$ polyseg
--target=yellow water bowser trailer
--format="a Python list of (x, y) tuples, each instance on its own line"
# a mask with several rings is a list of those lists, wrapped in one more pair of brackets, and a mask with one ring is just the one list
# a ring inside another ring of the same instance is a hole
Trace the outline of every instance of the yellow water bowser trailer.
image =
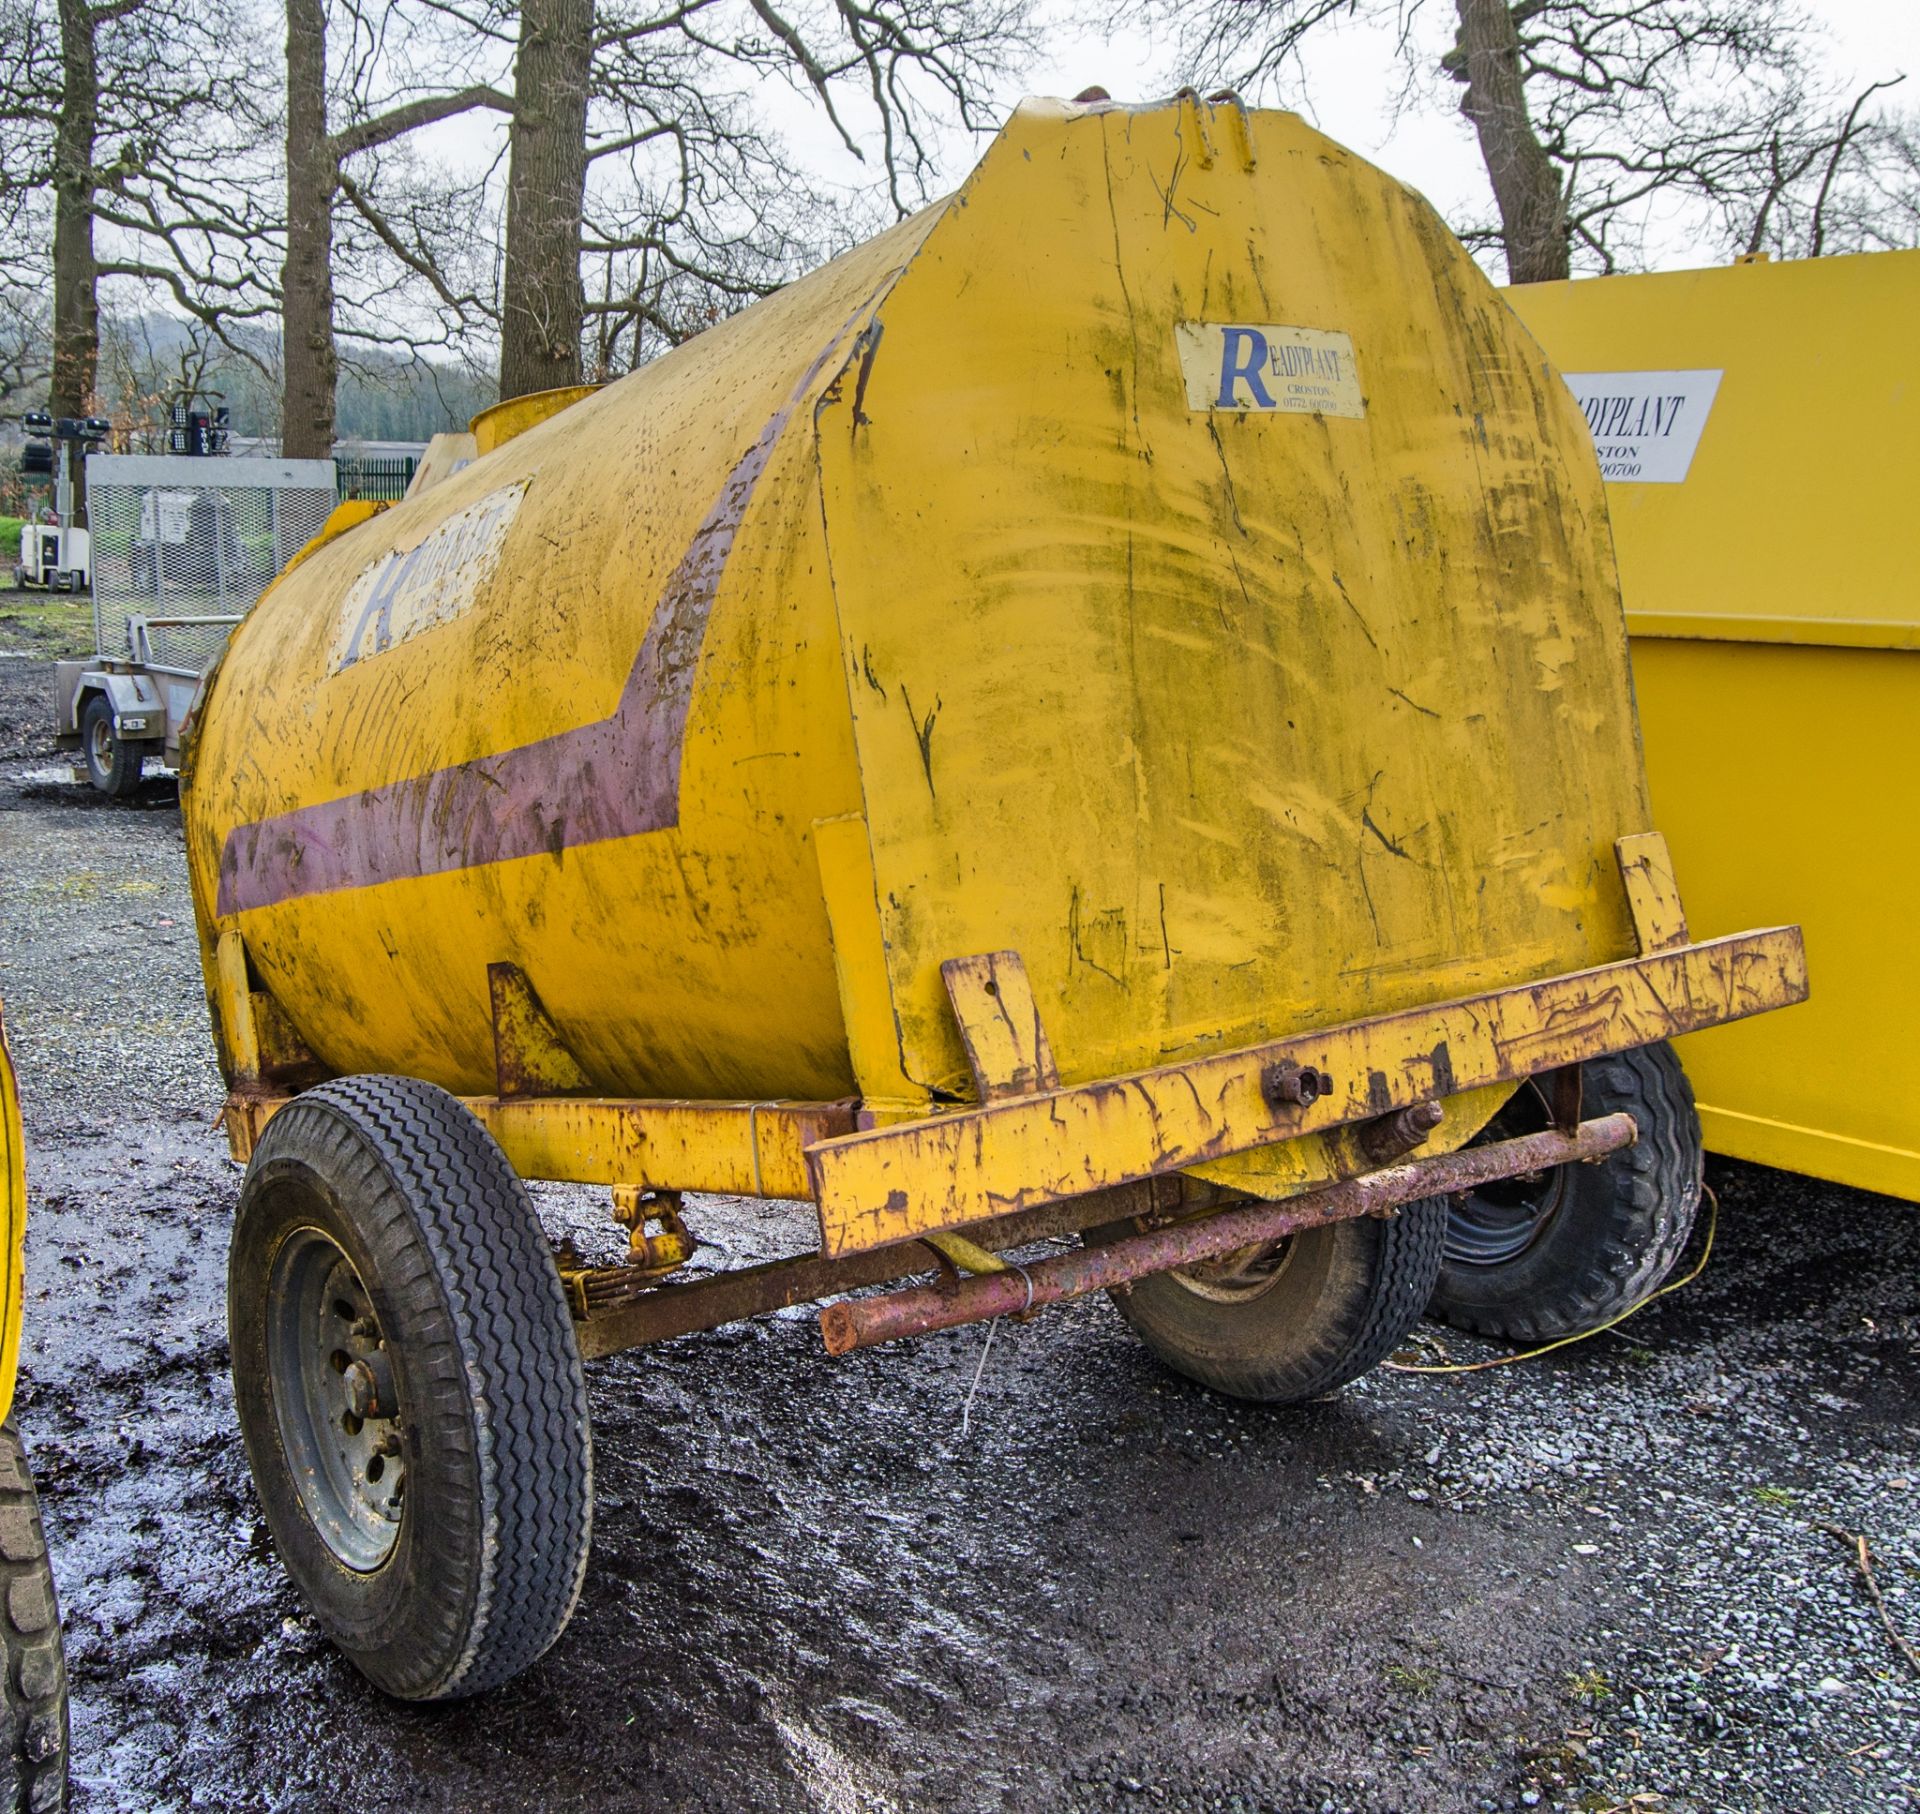
[(1697, 914), (1726, 925), (1757, 902), (1802, 923), (1820, 990), (1806, 1012), (1682, 1045), (1697, 1090), (1707, 1146), (1718, 1151), (1920, 1201), (1920, 1058), (1909, 1032), (1920, 1013), (1920, 965), (1887, 957), (1911, 946), (1919, 886), (1920, 595), (1910, 526), (1920, 492), (1920, 250), (1523, 286), (1507, 294), (1574, 388), (1596, 430), (1613, 522), (1654, 806)]
[[(1379, 1361), (1427, 1308), (1513, 1336), (1587, 1327), (1636, 1299), (1678, 1254), (1699, 1190), (1699, 1131), (1667, 1038), (1799, 1000), (1807, 984), (1794, 928), (1690, 940), (1646, 798), (1602, 483), (1573, 397), (1425, 201), (1292, 118), (1185, 95), (1159, 105), (1024, 105), (958, 192), (626, 378), (555, 412), (538, 399), (480, 419), (471, 464), (313, 547), (240, 627), (204, 701), (184, 789), (189, 859), (235, 1154), (247, 1160), (229, 1276), (232, 1358), (246, 1446), (277, 1546), (330, 1633), (377, 1683), (414, 1698), (485, 1690), (550, 1645), (580, 1592), (591, 1522), (584, 1358), (816, 1299), (831, 1353), (1101, 1291), (1171, 1365), (1227, 1393), (1278, 1402), (1324, 1393)], [(795, 1254), (749, 1271), (690, 1274), (701, 1211), (683, 1191), (794, 1200)], [(555, 1262), (521, 1179), (607, 1185), (631, 1253), (616, 1267)]]

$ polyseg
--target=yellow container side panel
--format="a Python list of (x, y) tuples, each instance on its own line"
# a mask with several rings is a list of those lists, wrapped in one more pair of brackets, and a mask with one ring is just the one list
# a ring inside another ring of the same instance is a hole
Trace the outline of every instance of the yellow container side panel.
[(1914, 760), (1915, 727), (1920, 724), (1920, 655), (1878, 651), (1643, 639), (1635, 644), (1635, 665), (1656, 817), (1667, 836), (1695, 938), (1750, 925), (1756, 915), (1803, 925), (1812, 992), (1805, 1006), (1700, 1033), (1679, 1043), (1713, 1150), (1920, 1200), (1920, 1069), (1912, 1033), (1920, 1018), (1920, 968), (1913, 955), (1915, 903), (1920, 900), (1920, 770)]
[(1628, 612), (1913, 624), (1919, 618), (1909, 537), (1920, 463), (1920, 250), (1515, 287), (1505, 293), (1562, 372), (1711, 371), (1723, 374), (1684, 482), (1609, 484), (1623, 591)]
[(1920, 602), (1907, 535), (1920, 477), (1920, 251), (1517, 287), (1506, 294), (1564, 372), (1718, 372), (1718, 389), (1683, 481), (1608, 484), (1656, 819), (1668, 837), (1695, 936), (1781, 919), (1804, 926), (1812, 994), (1802, 1009), (1696, 1035), (1681, 1044), (1711, 1149), (1920, 1200), (1920, 1059), (1906, 1030), (1920, 1015), (1920, 969), (1910, 955), (1920, 849), (1914, 730), (1920, 723)]
[[(583, 400), (312, 555), (242, 625), (220, 671), (193, 759), (185, 816), (203, 936), (238, 925), (260, 976), (320, 1059), (339, 1072), (392, 1068), (470, 1093), (494, 1087), (487, 964), (520, 964), (597, 1089), (635, 1095), (836, 1097), (852, 1086), (811, 825), (860, 808), (807, 426), (813, 401), (834, 379), (863, 321), (934, 214), (897, 228), (652, 366)], [(382, 560), (420, 550), (411, 623), (379, 624)], [(661, 702), (680, 699), (684, 718), (670, 752), (660, 740)], [(474, 565), (443, 577), (430, 557), (450, 540)], [(658, 812), (635, 818), (651, 789)]]
[[(1029, 105), (1016, 115), (881, 309), (873, 357), (819, 412), (823, 499), (905, 1073), (956, 1091), (967, 1077), (938, 971), (943, 958), (1013, 947), (1023, 953), (1063, 1076), (1070, 1082), (1618, 958), (1634, 948), (1611, 843), (1649, 825), (1599, 473), (1573, 400), (1425, 202), (1287, 115), (1254, 115), (1255, 164), (1238, 155), (1232, 109), (1167, 108), (1135, 112)], [(1364, 414), (1239, 412), (1192, 407), (1177, 329), (1188, 323), (1262, 323), (1351, 336)]]

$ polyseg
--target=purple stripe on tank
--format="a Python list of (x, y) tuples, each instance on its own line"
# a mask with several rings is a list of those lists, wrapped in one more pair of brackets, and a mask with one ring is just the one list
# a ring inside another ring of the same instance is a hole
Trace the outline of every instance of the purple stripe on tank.
[(612, 716), (518, 747), (237, 827), (222, 848), (216, 910), (222, 916), (318, 893), (452, 871), (663, 829), (677, 823), (681, 758), (694, 674), (711, 610), (733, 543), (778, 439), (809, 389), (866, 307), (863, 303), (816, 358), (731, 471), (664, 588)]

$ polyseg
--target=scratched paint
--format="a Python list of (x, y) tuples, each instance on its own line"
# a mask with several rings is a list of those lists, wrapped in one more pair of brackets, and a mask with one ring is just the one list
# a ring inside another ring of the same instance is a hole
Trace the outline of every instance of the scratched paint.
[(496, 490), (442, 522), (411, 548), (385, 550), (366, 567), (345, 596), (340, 615), (340, 638), (333, 664), (334, 672), (447, 622), (471, 606), (500, 560), (505, 538), (526, 490), (524, 481)]

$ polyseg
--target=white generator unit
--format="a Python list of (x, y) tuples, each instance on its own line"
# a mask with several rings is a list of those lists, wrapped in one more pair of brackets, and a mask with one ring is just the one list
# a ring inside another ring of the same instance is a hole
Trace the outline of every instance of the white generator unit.
[(87, 528), (28, 522), (22, 528), (19, 560), (14, 564), (13, 577), (16, 589), (35, 586), (58, 591), (79, 591), (88, 584), (90, 564), (90, 536)]

